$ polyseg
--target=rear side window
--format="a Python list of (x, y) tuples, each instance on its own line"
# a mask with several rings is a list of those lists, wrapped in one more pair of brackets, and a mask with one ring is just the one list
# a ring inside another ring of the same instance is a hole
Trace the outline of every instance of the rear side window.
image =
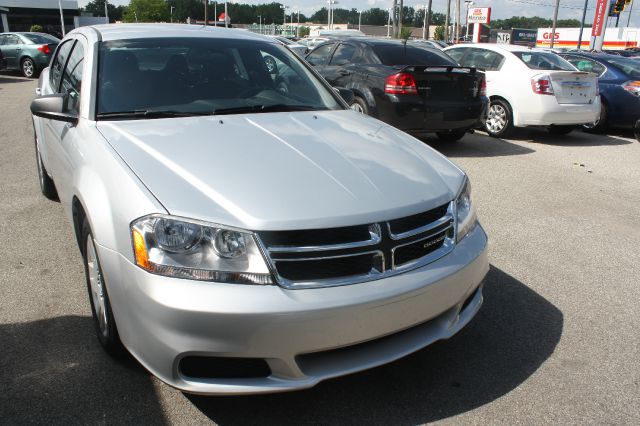
[(23, 34), (23, 38), (24, 37), (29, 40), (35, 44), (45, 44), (58, 43), (60, 40), (54, 37), (48, 35), (42, 34)]
[(457, 65), (450, 57), (441, 52), (434, 49), (430, 49), (401, 44), (395, 45), (377, 45), (372, 48), (380, 60), (382, 64), (391, 66), (396, 65)]
[(640, 62), (636, 60), (621, 57), (608, 60), (610, 64), (616, 68), (632, 78), (636, 79), (640, 78)]
[(307, 62), (308, 62), (312, 65), (316, 66), (321, 65), (326, 65), (329, 60), (329, 56), (335, 45), (334, 43), (320, 46), (311, 52), (306, 58)]
[(82, 44), (78, 41), (73, 49), (63, 73), (61, 88), (61, 93), (67, 93), (67, 110), (72, 112), (79, 113), (80, 98), (80, 93), (82, 77), (84, 54), (84, 50)]
[(5, 45), (17, 45), (24, 44), (23, 42), (18, 36), (14, 35), (8, 35), (6, 36)]
[(62, 73), (72, 46), (73, 46), (74, 40), (70, 40), (63, 43), (59, 48), (56, 55), (51, 64), (50, 69), (50, 84), (52, 88), (55, 92), (58, 92), (60, 86), (60, 82), (62, 77)]
[(351, 63), (354, 57), (357, 50), (355, 46), (346, 44), (340, 44), (333, 56), (330, 62), (330, 65), (338, 66), (342, 66)]
[(1, 35), (0, 33), (0, 45), (4, 45), (9, 43), (7, 43), (8, 36), (6, 35)]
[(500, 54), (489, 50), (481, 49), (470, 49), (469, 53), (463, 58), (462, 65), (466, 67), (472, 67), (486, 70), (487, 71), (499, 71), (506, 58)]
[(529, 51), (523, 52), (513, 52), (513, 54), (525, 63), (530, 69), (539, 70), (575, 71), (575, 68), (567, 61), (554, 53)]

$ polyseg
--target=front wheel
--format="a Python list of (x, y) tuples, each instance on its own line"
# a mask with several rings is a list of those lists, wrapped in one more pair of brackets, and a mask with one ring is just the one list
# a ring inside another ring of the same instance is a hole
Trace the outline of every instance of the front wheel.
[(21, 71), (24, 77), (31, 78), (35, 78), (37, 73), (34, 61), (30, 58), (24, 58), (21, 63)]
[(84, 218), (82, 226), (82, 236), (81, 240), (83, 244), (82, 250), (86, 280), (94, 324), (98, 339), (105, 351), (110, 355), (116, 357), (120, 357), (126, 352), (120, 340), (111, 308), (110, 302), (94, 240), (90, 226), (86, 218)]
[(442, 140), (448, 142), (455, 142), (459, 140), (466, 134), (466, 130), (449, 130), (451, 131), (441, 132), (437, 132), (436, 134), (440, 140)]
[(367, 115), (368, 113), (368, 107), (365, 101), (361, 98), (357, 96), (356, 95), (353, 102), (350, 106), (353, 110), (361, 113)]
[(493, 137), (508, 137), (513, 131), (513, 114), (510, 105), (505, 101), (501, 99), (494, 99), (490, 101), (489, 108), (484, 128), (489, 135)]

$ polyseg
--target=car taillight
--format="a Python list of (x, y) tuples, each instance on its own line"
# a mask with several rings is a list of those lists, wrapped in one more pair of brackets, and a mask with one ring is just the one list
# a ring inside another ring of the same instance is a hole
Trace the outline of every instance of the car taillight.
[(46, 54), (50, 54), (51, 53), (51, 49), (50, 49), (49, 45), (45, 44), (37, 47), (37, 50)]
[(637, 97), (640, 97), (640, 81), (626, 81), (622, 86), (627, 92)]
[(486, 96), (486, 89), (487, 87), (486, 83), (486, 79), (484, 76), (481, 80), (479, 94), (479, 96)]
[(384, 92), (390, 94), (417, 94), (417, 89), (415, 81), (413, 75), (409, 73), (399, 73), (388, 76), (385, 81)]
[(537, 75), (531, 78), (531, 85), (533, 90), (535, 94), (549, 95), (553, 95), (554, 93), (552, 85), (549, 76), (544, 74), (540, 74), (542, 75)]

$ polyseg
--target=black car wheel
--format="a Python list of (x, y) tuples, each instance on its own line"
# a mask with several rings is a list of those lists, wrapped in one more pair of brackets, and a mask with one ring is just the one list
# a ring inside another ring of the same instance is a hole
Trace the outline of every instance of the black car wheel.
[(35, 140), (36, 162), (40, 189), (43, 195), (48, 199), (53, 201), (57, 201), (59, 200), (56, 188), (53, 180), (48, 174), (42, 160), (38, 142), (36, 137)]
[(491, 136), (496, 137), (508, 137), (513, 131), (513, 117), (510, 105), (505, 101), (501, 99), (491, 99), (488, 112), (484, 127), (486, 132)]
[(352, 110), (359, 112), (363, 114), (368, 115), (368, 108), (366, 102), (361, 98), (355, 95), (353, 103), (350, 106)]
[(437, 132), (436, 134), (440, 140), (442, 140), (448, 142), (455, 142), (459, 140), (466, 134), (466, 130), (450, 130), (452, 131), (441, 132)]
[(599, 118), (593, 123), (586, 124), (582, 125), (584, 130), (590, 133), (602, 133), (606, 130), (607, 126), (607, 122), (608, 112), (606, 104), (603, 102), (601, 105), (601, 110)]
[(81, 231), (82, 251), (86, 279), (92, 313), (96, 332), (99, 342), (108, 354), (115, 357), (120, 357), (126, 353), (119, 337), (102, 271), (91, 229), (87, 219), (84, 218)]
[(21, 71), (23, 75), (24, 76), (28, 78), (32, 78), (36, 77), (36, 69), (34, 61), (30, 58), (27, 57), (22, 60), (21, 65)]

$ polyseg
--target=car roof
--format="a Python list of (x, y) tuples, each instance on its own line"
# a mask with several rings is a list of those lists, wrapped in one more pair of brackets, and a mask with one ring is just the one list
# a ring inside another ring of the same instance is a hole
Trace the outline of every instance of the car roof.
[(100, 33), (103, 41), (128, 39), (151, 38), (190, 37), (215, 38), (227, 38), (249, 40), (260, 40), (275, 43), (273, 39), (265, 36), (241, 29), (233, 28), (225, 28), (200, 25), (178, 24), (146, 24), (106, 24), (80, 28), (92, 28)]
[(482, 43), (466, 43), (450, 46), (445, 49), (450, 49), (460, 47), (477, 47), (495, 51), (500, 52), (531, 52), (552, 53), (542, 48), (534, 48), (525, 46), (504, 44)]
[[(364, 44), (370, 46), (401, 46), (405, 43), (403, 40), (393, 39), (381, 39), (362, 37), (349, 37), (347, 38), (331, 39), (328, 41), (335, 42), (351, 42), (355, 44)], [(410, 46), (416, 46), (410, 42), (406, 44)], [(421, 46), (420, 48), (426, 48)]]

